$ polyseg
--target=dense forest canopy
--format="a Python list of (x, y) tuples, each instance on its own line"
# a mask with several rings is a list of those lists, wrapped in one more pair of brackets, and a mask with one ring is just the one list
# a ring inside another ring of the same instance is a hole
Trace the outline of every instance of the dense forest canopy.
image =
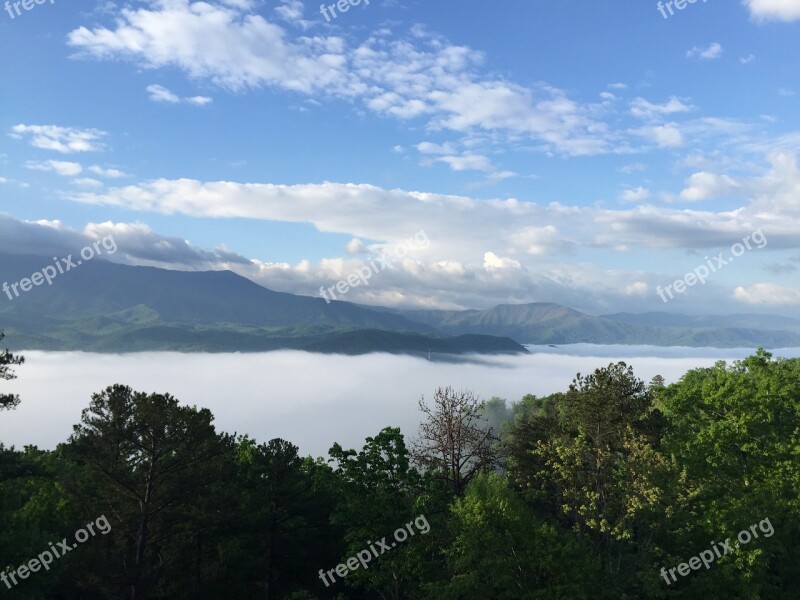
[[(422, 426), (409, 436), (389, 425), (354, 450), (334, 444), (327, 458), (303, 457), (289, 440), (275, 439), (264, 442), (216, 430), (212, 413), (164, 393), (144, 393), (118, 384), (94, 394), (70, 437), (52, 451), (0, 447), (0, 593), (14, 598), (149, 599), (185, 598), (358, 599), (755, 598), (796, 600), (800, 589), (800, 359), (775, 359), (762, 349), (745, 360), (690, 371), (670, 386), (657, 376), (647, 385), (623, 362), (576, 376), (567, 390), (544, 397), (529, 395), (511, 404), (497, 397), (485, 402), (469, 391), (445, 386), (420, 402)], [(0, 354), (0, 378), (9, 380), (22, 357)], [(4, 394), (3, 407), (13, 408), (20, 399)]]

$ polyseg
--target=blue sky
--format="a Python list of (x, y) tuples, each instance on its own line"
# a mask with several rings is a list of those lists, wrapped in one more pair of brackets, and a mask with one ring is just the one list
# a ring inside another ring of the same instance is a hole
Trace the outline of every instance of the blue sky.
[[(272, 289), (312, 295), (423, 230), (430, 241), (346, 296), (349, 301), (406, 307), (479, 308), (506, 302), (553, 301), (587, 311), (772, 312), (794, 315), (800, 307), (800, 112), (800, 0), (697, 1), (665, 19), (654, 2), (507, 0), (502, 2), (370, 0), (327, 22), (317, 3), (287, 0), (84, 2), (48, 1), (0, 13), (0, 43), (4, 102), (0, 124), (0, 251), (30, 252), (113, 234), (120, 250), (113, 260), (178, 269), (231, 269)], [(757, 230), (768, 241), (666, 303), (657, 292)]]

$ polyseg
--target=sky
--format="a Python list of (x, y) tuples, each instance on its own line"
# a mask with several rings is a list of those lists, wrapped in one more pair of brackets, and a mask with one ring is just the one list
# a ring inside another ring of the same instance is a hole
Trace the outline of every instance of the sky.
[(800, 60), (800, 0), (699, 0), (683, 7), (650, 1), (543, 0), (461, 1), (364, 0), (343, 10), (300, 0), (144, 0), (127, 2), (43, 0), (42, 4), (7, 3), (0, 16), (0, 252), (53, 254), (112, 235), (119, 249), (111, 261), (189, 270), (230, 269), (271, 289), (314, 296), (383, 255), (393, 260), (366, 284), (352, 287), (341, 299), (365, 304), (413, 308), (483, 308), (503, 303), (555, 302), (594, 314), (646, 311), (797, 314), (800, 303)]

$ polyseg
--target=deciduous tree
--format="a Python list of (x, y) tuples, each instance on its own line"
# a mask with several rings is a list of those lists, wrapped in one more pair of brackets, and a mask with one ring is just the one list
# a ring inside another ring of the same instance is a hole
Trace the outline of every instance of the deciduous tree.
[(414, 463), (437, 478), (446, 482), (456, 496), (462, 495), (466, 487), (480, 472), (491, 470), (499, 461), (499, 453), (495, 443), (498, 439), (484, 417), (484, 403), (470, 391), (456, 391), (450, 386), (435, 390), (432, 407), (422, 398), (419, 403), (420, 410), (426, 417), (412, 446), (411, 456)]

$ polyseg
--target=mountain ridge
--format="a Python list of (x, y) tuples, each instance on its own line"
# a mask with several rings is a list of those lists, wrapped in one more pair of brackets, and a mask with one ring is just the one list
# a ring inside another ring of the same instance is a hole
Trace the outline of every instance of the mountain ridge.
[[(231, 271), (180, 271), (95, 260), (60, 276), (51, 286), (39, 286), (12, 300), (0, 295), (0, 327), (9, 334), (8, 341), (18, 349), (122, 351), (126, 350), (247, 351), (287, 348), (326, 352), (359, 353), (374, 351), (420, 353), (425, 345), (433, 351), (460, 353), (526, 352), (522, 344), (644, 344), (660, 346), (775, 347), (800, 347), (800, 319), (756, 314), (691, 316), (665, 312), (621, 313), (593, 316), (553, 302), (502, 304), (484, 309), (448, 310), (411, 310), (367, 306), (271, 290)], [(0, 254), (0, 281), (18, 281), (43, 267), (42, 256)]]

